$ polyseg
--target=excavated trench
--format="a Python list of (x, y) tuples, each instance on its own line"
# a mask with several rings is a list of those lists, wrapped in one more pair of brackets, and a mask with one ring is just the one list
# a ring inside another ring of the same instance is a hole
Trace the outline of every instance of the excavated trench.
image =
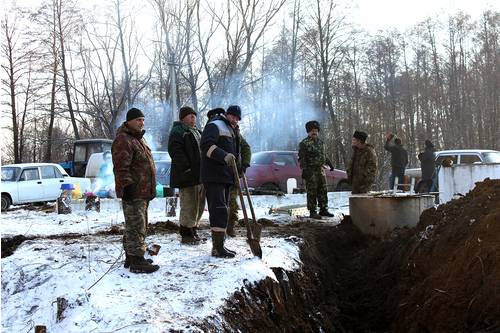
[[(464, 197), (424, 212), (417, 227), (412, 229), (400, 229), (380, 240), (363, 235), (346, 217), (338, 226), (323, 223), (303, 222), (281, 225), (267, 221), (262, 237), (271, 236), (284, 237), (292, 241), (300, 240), (302, 266), (299, 270), (290, 272), (274, 268), (276, 280), (268, 278), (257, 283), (245, 285), (228, 300), (218, 315), (192, 325), (206, 332), (329, 332), (500, 332), (500, 197), (500, 180), (479, 182), (475, 189)], [(177, 233), (177, 225), (170, 222), (161, 222), (150, 226), (150, 233)], [(24, 240), (21, 235), (10, 239), (2, 239), (2, 254), (13, 251)], [(121, 233), (119, 228), (100, 233), (104, 235)], [(85, 235), (64, 235), (68, 238), (80, 237)], [(244, 237), (244, 228), (239, 228), (238, 233)]]

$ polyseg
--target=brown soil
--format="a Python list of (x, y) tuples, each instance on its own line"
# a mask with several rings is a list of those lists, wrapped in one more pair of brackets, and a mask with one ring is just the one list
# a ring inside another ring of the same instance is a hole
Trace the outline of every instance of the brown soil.
[[(278, 225), (272, 221), (260, 221), (265, 227), (262, 236), (278, 236), (299, 244), (303, 266), (300, 270), (291, 272), (273, 268), (277, 281), (269, 278), (252, 285), (246, 284), (228, 300), (221, 314), (224, 319), (210, 318), (194, 325), (206, 332), (444, 332), (500, 332), (500, 180), (487, 180), (477, 184), (476, 188), (464, 197), (424, 212), (416, 228), (396, 230), (382, 240), (364, 236), (347, 218), (338, 226), (317, 222), (297, 222), (285, 225)], [(151, 225), (150, 233), (177, 233), (177, 225), (168, 221)], [(245, 228), (237, 228), (238, 237), (245, 236)], [(19, 238), (10, 240), (14, 247), (24, 240)], [(114, 234), (122, 232), (116, 228), (101, 234)], [(4, 255), (4, 239), (2, 239), (2, 258)]]

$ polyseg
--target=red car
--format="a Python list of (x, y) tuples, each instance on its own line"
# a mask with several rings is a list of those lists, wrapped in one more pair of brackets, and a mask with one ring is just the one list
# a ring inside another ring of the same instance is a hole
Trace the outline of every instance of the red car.
[[(252, 154), (251, 165), (246, 171), (249, 187), (259, 190), (270, 190), (286, 192), (286, 187), (287, 179), (292, 178), (296, 178), (298, 189), (305, 189), (304, 181), (301, 176), (302, 171), (299, 165), (297, 151), (264, 151)], [(328, 191), (349, 191), (350, 187), (347, 182), (347, 175), (345, 171), (335, 169), (331, 172), (328, 167), (325, 171), (327, 178), (327, 187)]]

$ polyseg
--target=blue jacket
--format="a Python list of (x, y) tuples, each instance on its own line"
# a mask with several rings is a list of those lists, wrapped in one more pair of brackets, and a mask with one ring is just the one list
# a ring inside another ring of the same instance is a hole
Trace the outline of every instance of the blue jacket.
[(202, 133), (200, 144), (202, 157), (201, 162), (201, 179), (202, 183), (215, 183), (234, 184), (234, 175), (232, 170), (232, 166), (226, 164), (224, 159), (227, 154), (232, 153), (237, 159), (239, 156), (239, 143), (236, 135), (228, 120), (222, 115), (215, 117), (207, 123)]

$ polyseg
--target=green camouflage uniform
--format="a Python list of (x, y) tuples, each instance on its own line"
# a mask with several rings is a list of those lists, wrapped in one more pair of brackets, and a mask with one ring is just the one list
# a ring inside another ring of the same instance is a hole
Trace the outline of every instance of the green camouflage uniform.
[(305, 180), (307, 193), (307, 209), (315, 212), (317, 203), (321, 211), (327, 210), (328, 204), (326, 180), (323, 166), (326, 164), (331, 164), (325, 156), (324, 149), (324, 142), (319, 138), (315, 140), (309, 137), (307, 137), (299, 143), (299, 161), (302, 172), (302, 178)]
[(367, 143), (363, 149), (354, 148), (354, 151), (347, 171), (349, 183), (352, 185), (352, 194), (366, 193), (370, 191), (375, 180), (377, 169), (377, 157), (373, 146)]
[[(238, 195), (236, 186), (232, 186), (230, 191), (229, 214), (228, 225), (227, 229), (228, 234), (233, 234), (232, 230), (234, 226), (238, 220), (238, 213), (239, 207), (237, 201)], [(241, 161), (238, 166), (238, 171), (241, 172), (245, 169), (250, 166), (251, 154), (251, 149), (249, 145), (246, 141), (241, 135), (238, 130), (238, 132), (240, 143), (241, 157)]]

